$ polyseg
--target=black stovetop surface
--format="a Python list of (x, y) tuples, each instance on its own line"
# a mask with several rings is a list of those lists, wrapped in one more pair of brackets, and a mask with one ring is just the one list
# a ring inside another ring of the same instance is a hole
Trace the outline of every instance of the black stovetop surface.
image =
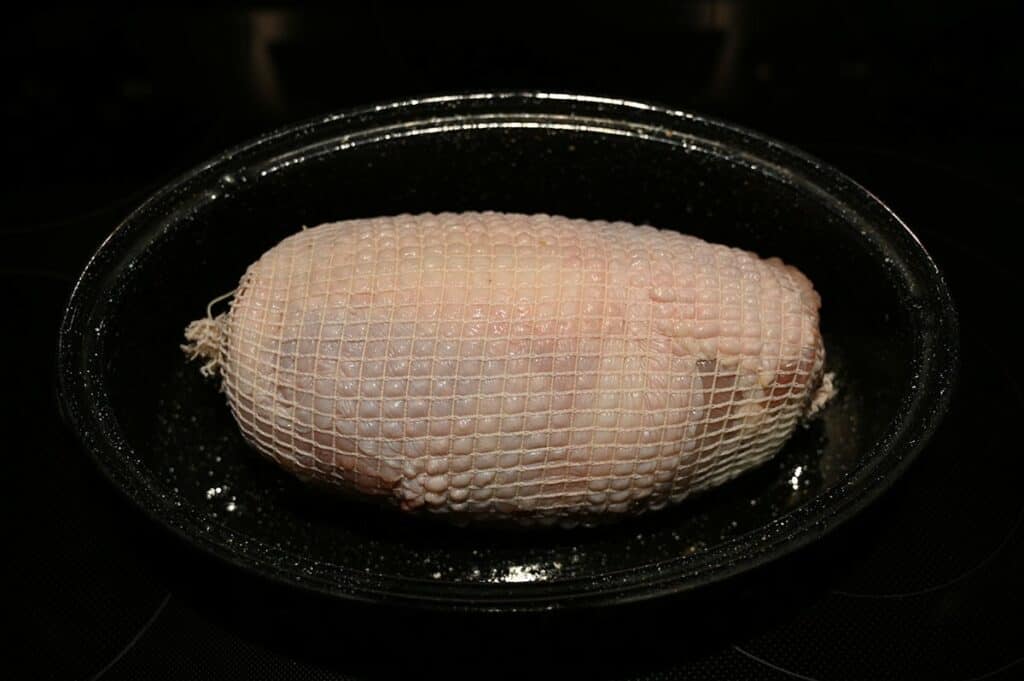
[[(1019, 487), (1024, 467), (1017, 427), (1024, 404), (1014, 336), (1023, 291), (1018, 271), (1024, 108), (1024, 51), (1018, 38), (1024, 15), (1019, 3), (982, 6), (900, 2), (844, 10), (817, 5), (707, 1), (648, 9), (607, 4), (572, 11), (498, 4), (485, 11), (297, 10), (289, 7), (108, 15), (69, 11), (10, 16), (3, 27), (5, 164), (0, 235), (0, 283), (10, 312), (3, 342), (12, 375), (6, 389), (7, 486), (2, 513), (9, 568), (3, 601), (14, 629), (14, 678), (75, 679), (333, 679), (447, 676), (693, 679), (1014, 679), (1024, 677), (1020, 613), (1024, 607), (1024, 498)], [(947, 274), (962, 320), (962, 377), (950, 414), (918, 462), (880, 502), (821, 543), (735, 584), (711, 601), (697, 597), (556, 618), (472, 619), (316, 602), (257, 582), (194, 554), (147, 522), (103, 481), (60, 419), (52, 377), (56, 329), (75, 276), (103, 237), (150, 192), (177, 173), (261, 131), (331, 110), (413, 95), (484, 89), (545, 89), (644, 99), (725, 118), (795, 144), (840, 168), (878, 195), (910, 224)]]

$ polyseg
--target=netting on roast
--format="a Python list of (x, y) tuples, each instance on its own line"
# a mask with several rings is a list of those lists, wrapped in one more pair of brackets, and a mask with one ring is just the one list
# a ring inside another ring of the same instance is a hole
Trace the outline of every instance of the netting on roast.
[(351, 221), (306, 230), (285, 240), (248, 270), (229, 313), (224, 381), (232, 408), (246, 437), (262, 451), (293, 470), (363, 491), (395, 496), (404, 506), (474, 512), (544, 512), (622, 510), (636, 504), (659, 505), (724, 480), (778, 451), (799, 418), (823, 359), (815, 306), (808, 301), (808, 286), (786, 268), (744, 252), (674, 233), (625, 224), (497, 214), (446, 214)]

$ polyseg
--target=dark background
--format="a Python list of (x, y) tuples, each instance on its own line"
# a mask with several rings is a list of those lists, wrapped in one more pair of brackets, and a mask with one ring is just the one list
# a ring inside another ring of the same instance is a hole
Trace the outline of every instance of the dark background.
[[(1014, 679), (1024, 677), (1022, 503), (1018, 481), (1024, 468), (1017, 425), (1023, 405), (1013, 332), (1023, 293), (1018, 272), (1024, 106), (1024, 3), (769, 3), (708, 1), (649, 5), (600, 3), (566, 7), (497, 4), (456, 10), (246, 8), (106, 14), (66, 11), (7, 16), (1, 30), (5, 167), (0, 225), (0, 285), (11, 311), (3, 341), (9, 366), (2, 529), (10, 568), (3, 601), (14, 630), (14, 677), (54, 679), (496, 677), (763, 679)], [(271, 128), (329, 111), (401, 97), (488, 89), (539, 89), (636, 98), (717, 116), (790, 142), (830, 162), (873, 191), (911, 225), (946, 273), (962, 316), (963, 370), (952, 411), (919, 462), (878, 504), (817, 546), (709, 594), (579, 616), (471, 619), (321, 603), (263, 585), (199, 557), (149, 524), (105, 485), (58, 417), (52, 367), (57, 325), (75, 276), (106, 234), (157, 186), (222, 149)]]

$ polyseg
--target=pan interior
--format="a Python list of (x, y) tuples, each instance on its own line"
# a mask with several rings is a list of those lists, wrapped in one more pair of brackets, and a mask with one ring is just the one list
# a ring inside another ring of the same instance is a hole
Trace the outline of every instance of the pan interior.
[[(668, 565), (681, 574), (701, 572), (703, 558), (724, 546), (751, 546), (803, 508), (830, 495), (898, 431), (919, 376), (921, 332), (896, 252), (852, 210), (806, 178), (778, 168), (772, 161), (694, 138), (651, 132), (630, 124), (566, 125), (560, 120), (495, 118), (482, 125), (461, 121), (341, 139), (327, 134), (290, 140), (287, 154), (273, 145), (223, 160), (141, 209), (107, 261), (96, 299), (83, 309), (85, 381), (99, 408), (102, 437), (113, 442), (106, 464), (115, 479), (130, 480), (133, 497), (168, 524), (236, 562), (339, 593), (365, 589), (406, 595), (451, 593), (496, 598), (532, 584), (555, 592), (616, 587), (616, 579), (660, 578)], [(203, 314), (208, 301), (234, 287), (246, 266), (289, 233), (321, 222), (389, 214), (467, 210), (538, 212), (648, 224), (782, 258), (808, 275), (823, 298), (822, 321), (830, 370), (836, 372), (839, 395), (819, 419), (798, 430), (777, 458), (725, 485), (672, 508), (596, 528), (518, 531), (460, 528), (314, 492), (265, 461), (245, 444), (214, 381), (200, 377), (197, 365), (186, 363), (179, 348), (185, 324)]]

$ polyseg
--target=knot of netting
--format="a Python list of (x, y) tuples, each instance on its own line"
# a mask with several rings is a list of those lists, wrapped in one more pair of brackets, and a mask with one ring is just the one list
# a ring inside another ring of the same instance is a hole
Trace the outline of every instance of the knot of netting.
[(221, 372), (227, 329), (227, 313), (222, 313), (214, 317), (211, 310), (215, 304), (233, 296), (237, 291), (232, 291), (215, 299), (207, 305), (207, 317), (190, 322), (185, 331), (185, 337), (188, 342), (179, 347), (193, 360), (201, 358), (206, 360), (200, 369), (201, 374), (208, 377), (217, 375)]

